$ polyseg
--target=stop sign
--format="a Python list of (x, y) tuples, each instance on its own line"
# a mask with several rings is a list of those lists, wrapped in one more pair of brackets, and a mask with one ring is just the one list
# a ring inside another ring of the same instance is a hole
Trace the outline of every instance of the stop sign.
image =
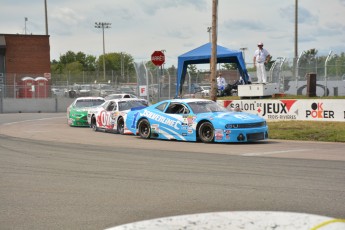
[(160, 65), (164, 64), (165, 60), (165, 56), (163, 52), (161, 51), (154, 51), (151, 56), (151, 60), (153, 64), (157, 66), (162, 66)]

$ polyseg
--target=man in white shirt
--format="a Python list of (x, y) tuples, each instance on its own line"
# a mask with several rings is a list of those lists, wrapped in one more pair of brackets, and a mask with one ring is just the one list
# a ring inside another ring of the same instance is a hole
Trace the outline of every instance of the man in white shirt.
[(263, 44), (264, 43), (260, 42), (256, 45), (258, 45), (258, 49), (255, 51), (253, 61), (254, 65), (254, 69), (256, 67), (258, 82), (259, 83), (266, 83), (267, 81), (267, 75), (266, 71), (265, 66), (269, 61), (271, 57), (269, 53), (266, 49), (263, 48)]
[(226, 83), (224, 78), (220, 72), (217, 78), (217, 85), (219, 90), (223, 91), (225, 89)]

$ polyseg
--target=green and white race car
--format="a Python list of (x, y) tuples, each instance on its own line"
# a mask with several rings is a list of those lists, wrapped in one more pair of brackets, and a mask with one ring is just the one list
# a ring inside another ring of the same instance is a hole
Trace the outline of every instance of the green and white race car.
[(87, 119), (88, 110), (92, 107), (98, 106), (105, 102), (104, 98), (100, 97), (80, 97), (76, 99), (75, 99), (73, 103), (67, 108), (67, 121), (68, 125), (73, 126), (89, 126)]

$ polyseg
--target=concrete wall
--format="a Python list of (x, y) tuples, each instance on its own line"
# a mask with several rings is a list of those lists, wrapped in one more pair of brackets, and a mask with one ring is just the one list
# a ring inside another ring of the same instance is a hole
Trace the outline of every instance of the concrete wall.
[(69, 98), (45, 98), (43, 99), (39, 98), (35, 99), (22, 99), (4, 98), (0, 98), (0, 113), (30, 113), (45, 112), (49, 113), (58, 112), (66, 112), (67, 108), (75, 99)]

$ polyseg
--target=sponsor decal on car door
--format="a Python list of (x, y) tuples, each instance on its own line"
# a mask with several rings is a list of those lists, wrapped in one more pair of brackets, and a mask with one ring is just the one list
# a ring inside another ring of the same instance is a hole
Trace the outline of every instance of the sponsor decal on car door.
[(102, 110), (99, 115), (98, 120), (98, 124), (100, 128), (103, 128), (108, 130), (113, 129), (114, 125), (112, 115), (115, 112), (110, 111)]

